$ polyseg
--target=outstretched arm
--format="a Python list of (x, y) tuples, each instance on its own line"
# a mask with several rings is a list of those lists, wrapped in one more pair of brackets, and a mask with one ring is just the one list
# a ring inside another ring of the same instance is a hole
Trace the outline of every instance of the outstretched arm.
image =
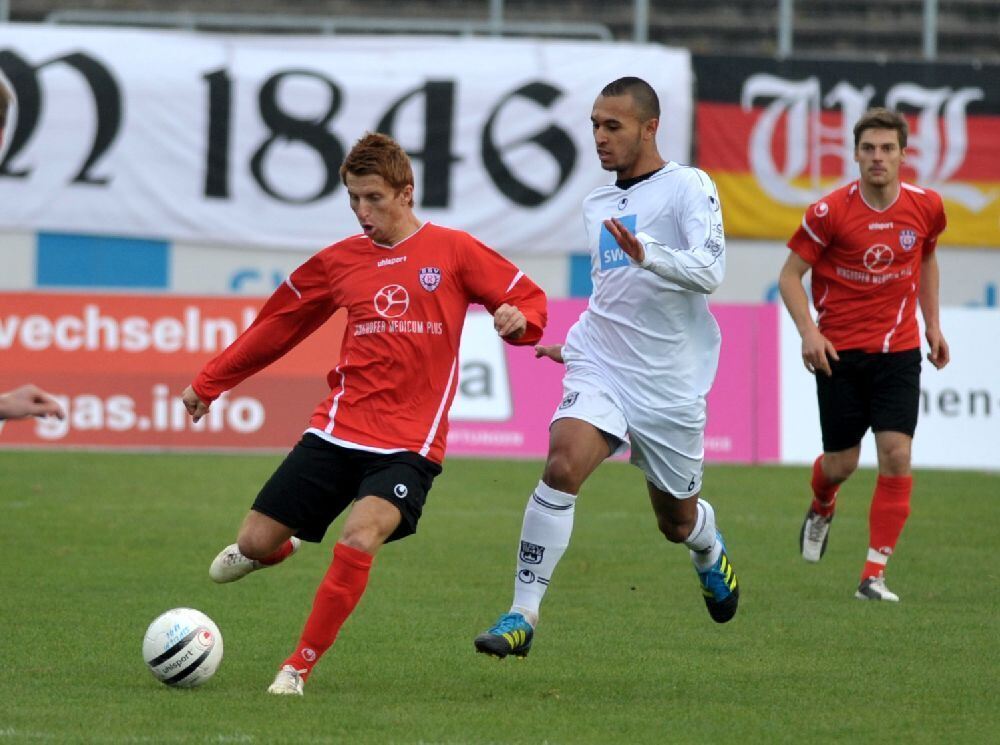
[(564, 364), (563, 351), (563, 344), (547, 345), (538, 344), (534, 346), (536, 359), (546, 357), (560, 364)]
[[(337, 309), (330, 292), (330, 284), (320, 259), (316, 255), (293, 272), (270, 297), (252, 324), (228, 347), (205, 365), (190, 386), (190, 393), (207, 408), (220, 395), (278, 359), (308, 336), (327, 320)], [(196, 420), (204, 414), (191, 409), (196, 405), (187, 390), (182, 395), (189, 412)]]
[(65, 418), (65, 413), (56, 399), (35, 385), (27, 384), (4, 394), (0, 394), (0, 420), (9, 419), (20, 419), (34, 416), (39, 417), (54, 416), (60, 420)]

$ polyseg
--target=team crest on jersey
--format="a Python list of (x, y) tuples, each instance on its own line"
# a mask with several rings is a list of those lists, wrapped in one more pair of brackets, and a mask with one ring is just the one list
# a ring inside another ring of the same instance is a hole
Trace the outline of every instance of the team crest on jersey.
[(419, 270), (419, 280), (422, 287), (429, 292), (435, 291), (441, 283), (441, 272), (440, 268), (434, 267), (425, 267)]
[(524, 563), (536, 565), (542, 562), (545, 550), (543, 546), (522, 540), (520, 543), (520, 558)]
[(900, 245), (904, 251), (911, 251), (916, 244), (917, 238), (916, 231), (911, 229), (905, 229), (900, 231), (899, 237)]
[(561, 410), (568, 408), (575, 404), (579, 395), (578, 392), (571, 392), (566, 394), (558, 408)]

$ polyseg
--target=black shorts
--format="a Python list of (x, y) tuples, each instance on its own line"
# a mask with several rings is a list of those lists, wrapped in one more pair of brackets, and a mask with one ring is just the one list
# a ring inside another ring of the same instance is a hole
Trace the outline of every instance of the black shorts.
[(837, 452), (857, 446), (870, 426), (873, 432), (888, 431), (900, 432), (912, 437), (915, 431), (918, 415), (920, 390), (919, 385), (921, 354), (919, 348), (900, 352), (872, 353), (855, 350), (839, 351), (840, 362), (831, 361), (832, 375), (828, 376), (820, 372), (815, 374), (824, 452)]
[(347, 448), (330, 443), (311, 433), (306, 433), (265, 484), (254, 502), (252, 509), (266, 515), (295, 530), (298, 537), (305, 541), (321, 542), (330, 524), (357, 498), (373, 495), (383, 498), (398, 508), (403, 519), (387, 542), (414, 534), (433, 480), (442, 470), (441, 466), (415, 453), (407, 452), (383, 454)]

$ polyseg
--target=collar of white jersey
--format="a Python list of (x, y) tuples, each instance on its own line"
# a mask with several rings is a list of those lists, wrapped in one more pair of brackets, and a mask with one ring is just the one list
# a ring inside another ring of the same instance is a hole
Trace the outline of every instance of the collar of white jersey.
[(673, 161), (667, 161), (661, 168), (654, 172), (648, 177), (625, 189), (621, 189), (616, 185), (617, 181), (603, 186), (597, 187), (596, 191), (607, 189), (616, 191), (614, 193), (628, 193), (644, 184), (660, 179), (676, 171), (690, 167), (684, 166)]

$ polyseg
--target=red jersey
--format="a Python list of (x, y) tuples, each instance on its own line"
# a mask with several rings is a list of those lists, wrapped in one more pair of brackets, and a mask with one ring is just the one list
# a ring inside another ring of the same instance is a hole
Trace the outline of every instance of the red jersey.
[(491, 313), (506, 302), (522, 311), (528, 324), (525, 334), (511, 344), (528, 345), (540, 340), (547, 316), (545, 293), (513, 264), (465, 232), (426, 223), (412, 235), (392, 247), (376, 244), (365, 235), (352, 236), (319, 252), (294, 271), (267, 301), (255, 321), (234, 343), (203, 367), (192, 387), (206, 404), (283, 355), (343, 307), (347, 309), (347, 323), (338, 365), (326, 376), (332, 392), (315, 408), (308, 430), (335, 444), (377, 452), (413, 451), (439, 463), (443, 460), (448, 426), (447, 415), (457, 388), (459, 343), (468, 306), (479, 302)]
[(903, 351), (920, 347), (916, 308), (922, 261), (935, 250), (937, 239), (947, 224), (941, 198), (936, 192), (901, 182), (897, 199), (882, 211), (870, 207), (862, 197), (859, 182), (855, 181), (831, 193), (808, 208), (799, 227), (787, 246), (812, 266), (812, 291), (820, 331), (839, 349), (857, 349), (869, 352)]

